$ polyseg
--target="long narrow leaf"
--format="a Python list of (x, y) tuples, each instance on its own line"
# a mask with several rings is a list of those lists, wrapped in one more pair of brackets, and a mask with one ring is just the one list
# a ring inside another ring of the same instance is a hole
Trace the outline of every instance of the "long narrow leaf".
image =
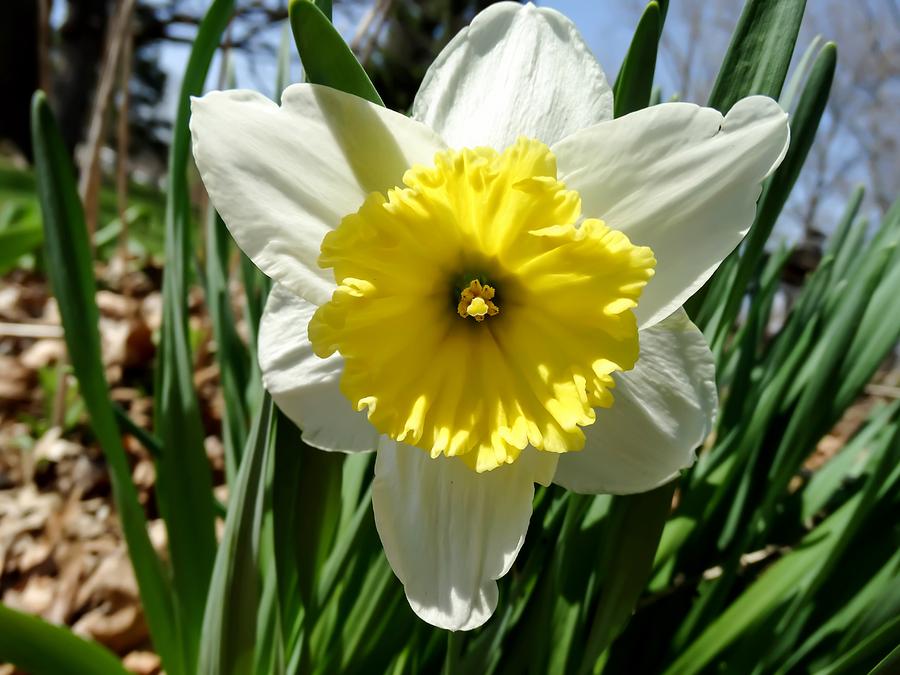
[(117, 657), (99, 644), (87, 641), (77, 636), (68, 629), (51, 624), (31, 615), (19, 612), (0, 604), (0, 662), (8, 662), (34, 675), (127, 675)]
[(657, 1), (652, 0), (647, 6), (640, 19), (627, 54), (617, 77), (614, 87), (614, 116), (618, 117), (640, 109), (649, 105), (652, 90), (658, 47), (663, 25), (664, 16)]
[(233, 485), (224, 531), (217, 555), (207, 600), (201, 647), (199, 672), (209, 675), (241, 675), (251, 671), (254, 660), (254, 647), (257, 635), (255, 621), (260, 594), (260, 577), (257, 564), (262, 516), (266, 459), (272, 443), (273, 406), (270, 397), (266, 395), (249, 437), (239, 472)]
[(359, 96), (382, 106), (383, 102), (366, 73), (329, 19), (316, 4), (310, 0), (291, 0), (289, 5), (290, 23), (305, 72), (307, 80), (312, 83), (325, 85)]
[(667, 675), (692, 675), (706, 669), (720, 653), (740, 638), (744, 631), (765, 621), (774, 614), (784, 601), (788, 599), (810, 566), (820, 559), (829, 549), (852, 516), (859, 497), (846, 504), (805, 538), (794, 552), (779, 561), (768, 570), (715, 620), (711, 622), (698, 639), (694, 640), (665, 671)]
[(777, 99), (784, 83), (792, 56), (807, 0), (749, 0), (745, 5), (709, 98), (709, 105), (725, 112), (741, 98), (751, 94), (763, 94)]
[(168, 672), (178, 674), (185, 672), (181, 658), (179, 640), (175, 627), (171, 590), (147, 533), (145, 516), (132, 481), (130, 469), (115, 418), (102, 363), (98, 327), (99, 315), (95, 300), (96, 290), (84, 216), (78, 195), (68, 154), (44, 94), (38, 91), (32, 101), (32, 129), (38, 192), (44, 220), (47, 267), (65, 331), (68, 353), (91, 419), (92, 427), (108, 462), (115, 500), (154, 644)]
[(211, 474), (203, 443), (204, 434), (193, 379), (193, 363), (188, 336), (187, 313), (188, 268), (192, 255), (191, 220), (187, 172), (190, 150), (189, 118), (190, 96), (201, 93), (209, 66), (222, 34), (231, 17), (234, 0), (214, 0), (199, 27), (189, 58), (183, 81), (174, 123), (174, 135), (170, 151), (166, 219), (166, 263), (163, 286), (163, 319), (158, 356), (155, 404), (155, 425), (164, 450), (157, 462), (157, 500), (161, 514), (166, 521), (178, 612), (178, 628), (183, 640), (186, 669), (195, 672), (207, 593), (216, 551)]
[(616, 543), (607, 546), (608, 557), (603, 569), (602, 578), (603, 589), (599, 598), (597, 612), (592, 623), (581, 671), (586, 674), (592, 672), (598, 657), (622, 628), (633, 610), (635, 604), (649, 577), (665, 523), (671, 508), (672, 498), (677, 481), (673, 481), (646, 493), (616, 497), (612, 510), (614, 527), (608, 532), (607, 541)]
[(249, 355), (236, 330), (236, 322), (231, 307), (231, 298), (228, 283), (228, 262), (231, 249), (230, 238), (224, 223), (211, 207), (207, 215), (206, 286), (207, 301), (216, 345), (216, 359), (219, 369), (224, 404), (222, 432), (226, 463), (226, 474), (229, 485), (234, 481), (247, 435), (247, 411), (244, 405), (250, 367)]
[(736, 278), (731, 282), (713, 340), (714, 344), (722, 343), (738, 312), (748, 284), (759, 265), (767, 241), (805, 161), (819, 126), (829, 96), (837, 61), (837, 51), (834, 43), (827, 43), (822, 49), (815, 61), (809, 78), (802, 92), (796, 111), (790, 120), (791, 142), (787, 155), (779, 168), (766, 184), (759, 202), (757, 216), (741, 252)]

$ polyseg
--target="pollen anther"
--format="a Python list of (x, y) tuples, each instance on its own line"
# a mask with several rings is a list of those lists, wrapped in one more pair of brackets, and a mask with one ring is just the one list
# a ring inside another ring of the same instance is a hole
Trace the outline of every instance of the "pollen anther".
[(457, 309), (460, 316), (464, 318), (473, 318), (480, 323), (488, 316), (496, 316), (500, 310), (492, 300), (495, 295), (495, 289), (489, 285), (482, 285), (478, 279), (474, 279), (461, 292)]

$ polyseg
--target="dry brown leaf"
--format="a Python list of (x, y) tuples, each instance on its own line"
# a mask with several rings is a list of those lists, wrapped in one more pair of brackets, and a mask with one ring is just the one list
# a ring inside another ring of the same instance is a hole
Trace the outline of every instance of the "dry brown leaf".
[(148, 523), (148, 533), (153, 547), (162, 560), (168, 560), (168, 543), (167, 530), (164, 522), (160, 517)]
[(23, 351), (20, 357), (20, 362), (24, 367), (35, 371), (61, 361), (64, 357), (66, 352), (65, 344), (63, 340), (49, 338), (47, 339), (38, 339), (29, 347)]
[(40, 438), (32, 450), (32, 454), (36, 465), (46, 462), (57, 463), (69, 459), (74, 459), (82, 454), (83, 448), (78, 444), (62, 438), (62, 429), (58, 427), (52, 427)]
[(43, 322), (51, 324), (61, 324), (61, 316), (59, 312), (58, 305), (55, 298), (51, 297), (47, 297), (44, 301), (42, 311), (40, 315)]
[(155, 331), (159, 330), (162, 320), (162, 311), (163, 305), (161, 292), (153, 292), (146, 296), (141, 302), (141, 315), (144, 321), (151, 331)]
[(96, 293), (96, 300), (98, 308), (103, 315), (110, 317), (122, 319), (134, 316), (139, 311), (139, 301), (121, 294), (106, 290), (101, 290)]
[(19, 306), (22, 293), (21, 285), (13, 284), (4, 284), (0, 288), (0, 315), (4, 320), (13, 321), (17, 321), (22, 319), (23, 315)]
[(159, 656), (152, 652), (139, 650), (133, 651), (126, 655), (123, 660), (123, 666), (128, 670), (139, 675), (158, 675), (162, 672), (161, 667), (161, 661)]
[(28, 577), (22, 589), (14, 588), (8, 589), (3, 597), (3, 603), (12, 608), (20, 611), (42, 616), (52, 605), (56, 582), (55, 578), (48, 576), (33, 575)]
[(127, 651), (143, 644), (149, 635), (145, 620), (139, 604), (133, 598), (118, 597), (90, 610), (80, 617), (72, 627), (72, 632), (96, 641), (118, 653)]
[(138, 590), (132, 567), (125, 548), (121, 545), (104, 557), (78, 590), (75, 602), (76, 612), (83, 614), (73, 626), (73, 631), (96, 640), (120, 653), (138, 646), (144, 642), (148, 636), (147, 629), (140, 606)]
[(18, 358), (0, 354), (0, 372), (4, 373), (0, 381), (0, 400), (17, 401), (26, 401), (31, 399), (35, 378), (34, 371), (24, 366)]

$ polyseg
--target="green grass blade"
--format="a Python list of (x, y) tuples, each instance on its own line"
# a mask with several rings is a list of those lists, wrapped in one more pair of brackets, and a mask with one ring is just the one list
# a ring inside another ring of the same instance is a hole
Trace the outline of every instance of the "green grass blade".
[(161, 445), (158, 439), (149, 432), (135, 423), (124, 409), (119, 405), (113, 402), (113, 411), (122, 434), (129, 434), (135, 437), (150, 453), (155, 458), (161, 454)]
[(798, 586), (799, 593), (779, 617), (775, 632), (780, 636), (777, 645), (770, 645), (770, 649), (765, 658), (768, 664), (773, 665), (784, 661), (794, 648), (811, 611), (815, 606), (815, 594), (827, 580), (832, 571), (837, 567), (843, 553), (861, 528), (873, 506), (884, 477), (900, 458), (900, 426), (894, 428), (893, 433), (884, 434), (883, 439), (869, 460), (873, 465), (852, 516), (846, 524), (834, 544), (823, 557), (810, 567), (805, 578)]
[(897, 291), (900, 286), (900, 208), (891, 209), (896, 215), (893, 220), (887, 218), (881, 232), (890, 232), (892, 239), (885, 242), (885, 250), (893, 249), (886, 273), (871, 296), (846, 355), (842, 362), (838, 389), (833, 400), (833, 415), (837, 415), (848, 406), (873, 375), (885, 357), (900, 339), (900, 295)]
[(145, 516), (132, 481), (130, 468), (117, 425), (102, 363), (98, 327), (99, 315), (95, 300), (96, 289), (84, 217), (67, 151), (44, 94), (38, 91), (32, 102), (32, 128), (38, 191), (44, 220), (47, 269), (63, 323), (68, 353), (97, 438), (108, 463), (115, 500), (154, 644), (168, 673), (179, 674), (185, 672), (181, 658), (178, 636), (175, 630), (171, 590), (147, 533)]
[(801, 89), (801, 87), (808, 76), (814, 57), (819, 51), (823, 43), (823, 39), (820, 35), (816, 35), (807, 47), (789, 79), (779, 99), (779, 103), (785, 111), (791, 112), (796, 98)]
[(869, 671), (869, 675), (890, 675), (894, 673), (900, 672), (900, 642), (882, 661), (881, 661), (871, 670)]
[(174, 134), (169, 156), (169, 171), (166, 211), (166, 263), (163, 286), (163, 319), (158, 356), (155, 401), (155, 425), (164, 450), (157, 462), (157, 504), (166, 523), (177, 605), (177, 629), (183, 640), (186, 667), (189, 672), (195, 672), (208, 588), (216, 552), (211, 474), (203, 443), (204, 435), (196, 393), (193, 387), (193, 360), (189, 344), (186, 306), (190, 264), (193, 254), (191, 231), (192, 226), (187, 172), (191, 145), (189, 127), (190, 97), (201, 93), (212, 58), (232, 14), (233, 0), (213, 0), (198, 29), (184, 76), (173, 126)]
[[(253, 672), (259, 675), (285, 675), (286, 669), (277, 582), (274, 556), (270, 556), (263, 570), (263, 583), (257, 615), (257, 631)], [(265, 534), (266, 526), (263, 525), (263, 546), (268, 538), (271, 542), (271, 532)]]
[(240, 675), (251, 672), (254, 661), (257, 630), (255, 621), (260, 594), (260, 579), (258, 564), (265, 478), (264, 469), (272, 439), (273, 406), (270, 398), (266, 395), (247, 441), (247, 447), (232, 489), (224, 531), (217, 555), (209, 591), (204, 619), (199, 666), (199, 672), (209, 675)]
[(316, 590), (326, 569), (325, 564), (334, 541), (341, 510), (341, 486), (343, 454), (328, 452), (309, 447), (301, 439), (299, 429), (279, 412), (277, 424), (272, 495), (275, 556), (285, 633), (285, 651), (290, 654), (295, 649), (297, 636), (294, 628), (302, 613), (307, 628), (315, 622), (319, 608)]
[[(869, 223), (868, 219), (861, 217), (852, 221), (840, 248), (835, 251), (833, 276), (836, 281), (846, 280), (856, 266), (855, 263), (868, 247), (868, 240)], [(836, 282), (832, 287), (832, 296), (840, 289)]]
[(355, 546), (363, 534), (363, 526), (370, 524), (372, 518), (371, 493), (370, 487), (349, 518), (345, 526), (340, 529), (332, 547), (327, 561), (319, 573), (319, 582), (317, 592), (317, 604), (322, 605), (327, 603), (338, 581), (349, 563), (349, 559)]
[(900, 644), (900, 615), (881, 628), (865, 638), (850, 651), (834, 662), (831, 666), (819, 671), (816, 675), (854, 675), (872, 667), (874, 672), (895, 673), (890, 666), (900, 664), (900, 656), (897, 652)]
[[(831, 659), (833, 654), (841, 651), (841, 644), (849, 636), (851, 627), (858, 630), (861, 624), (861, 619), (871, 607), (884, 605), (885, 598), (896, 585), (895, 581), (900, 571), (900, 550), (898, 550), (854, 593), (849, 601), (841, 605), (839, 611), (829, 613), (826, 620), (801, 643), (793, 648), (790, 658), (779, 665), (778, 675), (785, 675), (795, 671), (810, 655), (818, 650), (826, 658)], [(843, 586), (847, 583), (841, 575), (834, 575), (831, 582)], [(809, 669), (814, 672), (818, 669), (814, 666)]]
[(283, 91), (290, 83), (290, 65), (291, 43), (291, 30), (289, 22), (285, 22), (280, 36), (277, 56), (276, 67), (275, 89), (273, 99), (280, 104)]
[(35, 250), (43, 243), (44, 234), (40, 222), (26, 221), (0, 230), (0, 275), (4, 274), (16, 265), (20, 257)]
[(762, 94), (777, 99), (784, 83), (792, 57), (806, 3), (805, 0), (749, 0), (745, 5), (709, 98), (709, 105), (726, 113), (739, 99), (752, 94)]
[[(589, 595), (585, 580), (603, 566), (601, 542), (605, 540), (611, 518), (608, 511), (603, 512), (603, 517), (593, 519), (587, 529), (581, 528), (596, 499), (603, 501), (607, 507), (613, 500), (608, 496), (596, 497), (571, 493), (560, 498), (561, 529), (547, 537), (548, 542), (552, 542), (553, 552), (539, 568), (529, 570), (535, 575), (534, 592), (531, 601), (524, 604), (522, 613), (515, 625), (516, 636), (526, 647), (510, 655), (502, 665), (504, 672), (523, 672), (529, 669), (551, 675), (572, 671), (580, 661), (583, 639), (576, 641), (576, 636), (582, 639), (582, 604), (588, 602)], [(467, 655), (467, 669), (481, 670), (476, 663), (477, 658), (484, 662), (490, 655), (485, 653), (485, 644), (475, 643), (471, 654)], [(535, 554), (525, 554), (523, 562), (529, 569)], [(503, 620), (506, 607), (491, 621)]]
[(224, 223), (214, 209), (210, 208), (207, 215), (206, 258), (206, 298), (211, 320), (216, 347), (216, 361), (219, 367), (224, 407), (222, 435), (226, 462), (226, 476), (229, 485), (233, 483), (247, 436), (247, 424), (248, 412), (245, 406), (245, 393), (249, 384), (250, 356), (236, 330), (237, 323), (231, 308), (231, 298), (228, 281), (228, 263), (231, 251), (230, 238)]
[(648, 106), (650, 102), (658, 48), (663, 25), (663, 15), (658, 2), (652, 0), (647, 6), (640, 19), (631, 43), (614, 85), (614, 116), (619, 117)]
[(316, 5), (323, 14), (331, 21), (332, 19), (332, 14), (333, 6), (332, 0), (314, 0)]
[(844, 248), (844, 244), (856, 219), (866, 191), (862, 185), (858, 185), (854, 190), (846, 206), (843, 214), (831, 237), (825, 250), (826, 254), (836, 255), (836, 253)]
[(764, 252), (765, 245), (795, 183), (808, 154), (826, 106), (836, 68), (837, 52), (834, 43), (828, 43), (822, 49), (815, 61), (795, 112), (790, 121), (791, 137), (790, 147), (782, 163), (766, 184), (759, 201), (757, 216), (748, 236), (740, 251), (740, 260), (734, 281), (730, 284), (725, 304), (715, 328), (713, 344), (718, 345), (724, 340), (737, 315), (749, 282), (758, 268)]
[(260, 378), (257, 357), (257, 338), (259, 325), (267, 296), (271, 286), (271, 282), (252, 262), (241, 250), (240, 255), (240, 270), (244, 291), (244, 315), (248, 325), (248, 352), (254, 356), (250, 359), (251, 367), (249, 379), (251, 389)]
[(851, 475), (858, 472), (861, 461), (870, 451), (871, 443), (900, 411), (900, 399), (891, 405), (873, 410), (866, 425), (833, 457), (822, 467), (815, 472), (801, 493), (800, 522), (807, 522), (823, 511), (834, 496), (848, 481)]
[[(795, 46), (806, 0), (749, 0), (745, 5), (707, 104), (725, 113), (740, 99), (751, 94), (762, 94), (778, 99), (782, 89)], [(733, 295), (736, 291), (742, 297), (749, 277), (744, 278), (738, 286), (732, 280), (739, 255), (736, 250), (723, 263), (718, 272), (686, 305), (689, 314), (712, 340), (717, 335), (709, 326), (712, 310), (721, 306), (721, 297)], [(732, 300), (727, 308), (722, 307), (713, 328), (725, 331), (734, 317), (735, 310)], [(762, 206), (761, 200), (757, 218), (750, 235), (759, 230)], [(778, 205), (769, 217), (773, 225), (782, 205)], [(770, 234), (766, 233), (755, 235), (764, 241)], [(741, 274), (745, 275), (754, 267), (747, 266)], [(781, 191), (785, 199), (789, 189)], [(778, 179), (770, 179), (767, 187)]]
[[(280, 415), (278, 439), (278, 458), (289, 452), (297, 456), (294, 476), (276, 471), (274, 487), (276, 524), (282, 515), (294, 522), (277, 528), (278, 537), (292, 540), (290, 559), (283, 562), (295, 567), (298, 577), (298, 591), (308, 612), (314, 612), (318, 605), (317, 587), (336, 536), (337, 528), (341, 513), (341, 485), (344, 457), (342, 453), (323, 451), (306, 445), (294, 431), (296, 427)], [(305, 514), (316, 514), (315, 518), (307, 518)]]
[(118, 658), (99, 644), (82, 639), (66, 628), (48, 623), (34, 616), (19, 612), (0, 604), (0, 663), (8, 662), (33, 675), (128, 675)]
[(307, 81), (328, 86), (366, 99), (382, 106), (383, 102), (365, 71), (329, 19), (316, 4), (310, 0), (291, 0), (289, 6), (290, 22), (296, 44), (306, 75)]
[(607, 532), (604, 561), (601, 565), (601, 589), (596, 613), (591, 624), (580, 672), (585, 673), (593, 672), (596, 661), (620, 631), (629, 618), (650, 574), (664, 525), (670, 512), (672, 500), (677, 480), (645, 493), (616, 497), (611, 510), (612, 526)]
[(766, 495), (758, 510), (759, 525), (768, 524), (776, 503), (783, 498), (784, 490), (815, 442), (834, 422), (830, 415), (829, 403), (834, 395), (832, 386), (837, 368), (845, 356), (866, 308), (866, 299), (872, 296), (882, 270), (888, 259), (888, 251), (884, 251), (873, 261), (871, 265), (852, 287), (848, 288), (845, 301), (838, 310), (808, 357), (807, 363), (812, 363), (816, 365), (781, 438), (768, 475)]
[(770, 618), (784, 602), (792, 597), (797, 585), (806, 574), (808, 569), (825, 555), (852, 516), (860, 497), (856, 496), (806, 537), (794, 551), (773, 565), (717, 618), (711, 622), (696, 640), (691, 641), (666, 670), (667, 675), (692, 675), (703, 671), (712, 664), (716, 657), (751, 629)]

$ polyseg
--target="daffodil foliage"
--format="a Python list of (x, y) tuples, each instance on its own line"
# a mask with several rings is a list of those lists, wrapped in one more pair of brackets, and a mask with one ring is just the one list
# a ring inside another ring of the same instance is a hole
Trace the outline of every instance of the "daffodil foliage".
[(694, 461), (694, 451), (709, 431), (717, 409), (712, 356), (702, 335), (680, 309), (748, 232), (763, 181), (780, 164), (789, 143), (787, 116), (774, 100), (760, 96), (740, 100), (727, 114), (685, 103), (663, 104), (612, 120), (612, 95), (606, 76), (571, 22), (554, 10), (501, 2), (478, 15), (440, 54), (423, 80), (410, 118), (326, 86), (299, 84), (286, 89), (280, 106), (251, 91), (212, 92), (194, 101), (191, 122), (195, 159), (213, 204), (245, 253), (276, 283), (262, 319), (258, 349), (264, 384), (281, 410), (299, 425), (307, 442), (326, 451), (377, 451), (372, 506), (385, 551), (417, 614), (439, 627), (468, 630), (488, 620), (497, 602), (496, 579), (507, 572), (525, 538), (535, 484), (556, 483), (579, 492), (635, 493), (658, 487)]
[[(65, 329), (69, 356), (108, 464), (154, 647), (170, 675), (336, 673), (852, 673), (896, 671), (900, 638), (900, 407), (892, 381), (866, 388), (900, 338), (900, 205), (887, 212), (873, 233), (861, 213), (862, 189), (853, 196), (816, 265), (797, 288), (783, 294), (792, 252), (770, 237), (824, 117), (836, 63), (835, 45), (816, 39), (800, 59), (793, 58), (805, 0), (747, 0), (706, 107), (650, 95), (668, 2), (650, 0), (616, 79), (609, 80), (572, 22), (554, 9), (501, 1), (476, 14), (430, 63), (410, 111), (389, 110), (330, 20), (331, 1), (291, 0), (290, 20), (307, 82), (278, 84), (279, 102), (248, 90), (204, 91), (207, 69), (235, 8), (231, 0), (213, 0), (193, 46), (175, 122), (168, 191), (166, 283), (155, 416), (159, 437), (140, 435), (157, 462), (156, 499), (168, 533), (167, 551), (155, 554), (120, 436), (130, 425), (109, 398), (100, 352), (90, 249), (68, 157), (42, 94), (33, 107), (36, 166), (51, 279)], [(222, 376), (229, 499), (218, 548), (200, 414), (192, 391), (186, 295), (191, 256), (190, 146), (211, 204), (203, 279)], [(66, 632), (0, 605), (0, 658), (35, 673), (115, 672), (114, 657)], [(231, 309), (229, 233), (240, 250), (246, 313), (237, 322)], [(375, 9), (418, 17), (424, 3), (378, 3)], [(852, 406), (837, 435), (810, 461), (817, 444)], [(596, 3), (596, 26), (610, 31), (605, 3)]]

